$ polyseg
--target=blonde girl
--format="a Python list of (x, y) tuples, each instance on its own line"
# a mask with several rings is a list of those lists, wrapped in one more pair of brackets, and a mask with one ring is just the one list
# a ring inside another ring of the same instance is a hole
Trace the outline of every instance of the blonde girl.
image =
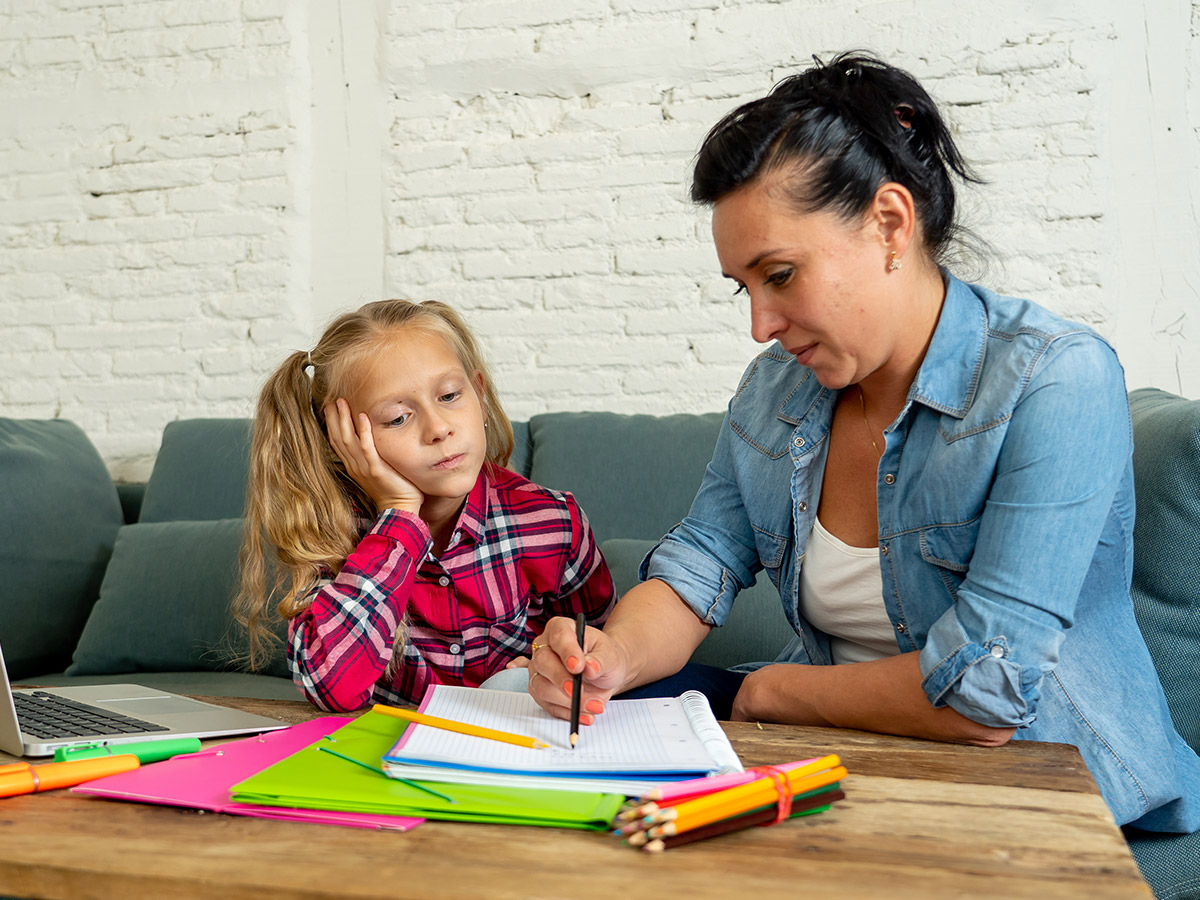
[(251, 667), (259, 667), (270, 655), (272, 610), (288, 622), (287, 657), (294, 681), (307, 698), (322, 710), (354, 710), (375, 702), (416, 702), (433, 683), (477, 686), (512, 661), (526, 656), (549, 618), (583, 612), (592, 624), (603, 623), (614, 601), (612, 580), (585, 518), (571, 494), (547, 490), (504, 468), (513, 449), (513, 433), (471, 333), (454, 309), (436, 302), (376, 301), (334, 320), (311, 352), (293, 352), (267, 380), (259, 399), (254, 430), (240, 589), (233, 612), (249, 633)]

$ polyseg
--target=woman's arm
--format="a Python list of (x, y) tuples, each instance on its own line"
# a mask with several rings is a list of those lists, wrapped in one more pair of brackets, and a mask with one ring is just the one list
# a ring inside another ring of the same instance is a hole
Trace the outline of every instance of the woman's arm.
[(918, 651), (884, 659), (847, 665), (823, 666), (776, 664), (760, 669), (746, 677), (734, 703), (732, 719), (742, 721), (762, 721), (847, 728), (981, 746), (1002, 746), (1017, 729), (992, 727), (978, 724), (949, 707), (934, 708), (923, 690)]

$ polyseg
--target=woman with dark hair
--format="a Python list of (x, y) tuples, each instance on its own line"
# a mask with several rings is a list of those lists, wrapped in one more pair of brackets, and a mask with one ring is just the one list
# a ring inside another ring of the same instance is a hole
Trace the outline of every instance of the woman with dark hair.
[[(531, 662), (530, 692), (546, 710), (565, 716), (571, 673), (584, 672), (583, 708), (598, 714), (608, 696), (631, 689), (675, 694), (701, 678), (717, 709), (725, 693), (736, 719), (845, 727), (992, 747), (1013, 738), (1072, 743), (1079, 748), (1117, 820), (1153, 830), (1190, 831), (1200, 827), (1200, 760), (1176, 732), (1129, 601), (1134, 506), (1130, 424), (1123, 372), (1112, 348), (1089, 328), (955, 278), (944, 266), (956, 234), (954, 177), (972, 180), (934, 103), (912, 75), (857, 53), (819, 64), (727, 115), (706, 137), (695, 164), (692, 197), (712, 207), (712, 232), (722, 270), (749, 297), (752, 336), (769, 346), (748, 368), (731, 402), (710, 465), (688, 517), (667, 535), (641, 565), (643, 582), (622, 598), (603, 631), (589, 629), (581, 649), (567, 620), (552, 620)], [(777, 660), (712, 675), (684, 665), (710, 628), (724, 623), (734, 598), (764, 567), (778, 589), (795, 637)]]

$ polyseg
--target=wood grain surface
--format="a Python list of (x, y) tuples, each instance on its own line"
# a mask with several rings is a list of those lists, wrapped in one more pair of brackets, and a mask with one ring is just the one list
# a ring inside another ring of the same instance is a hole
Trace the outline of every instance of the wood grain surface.
[[(997, 749), (972, 748), (843, 730), (723, 722), (744, 764), (750, 766), (837, 753), (852, 774), (843, 783), (847, 798), (825, 813), (766, 828), (753, 828), (653, 855), (633, 850), (609, 834), (561, 829), (430, 822), (406, 834), (253, 819), (106, 800), (62, 791), (0, 800), (0, 895), (46, 898), (156, 898), (381, 898), (686, 898), (1088, 898), (1153, 898), (1075, 748), (1065, 745), (1014, 742)], [(320, 714), (306, 703), (204, 698), (294, 723)]]

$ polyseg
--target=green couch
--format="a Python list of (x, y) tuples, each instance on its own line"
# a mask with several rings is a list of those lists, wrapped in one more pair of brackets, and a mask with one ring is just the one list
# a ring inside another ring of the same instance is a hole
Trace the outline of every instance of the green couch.
[[(246, 478), (250, 422), (242, 419), (192, 419), (168, 424), (151, 476), (145, 485), (114, 485), (84, 432), (66, 421), (0, 419), (0, 557), (6, 588), (0, 599), (0, 640), (12, 680), (43, 684), (132, 680), (184, 693), (298, 699), (281, 654), (264, 675), (237, 671), (229, 661), (238, 648), (228, 635), (227, 604), (234, 587)], [(637, 565), (653, 543), (685, 514), (708, 462), (721, 414), (650, 416), (582, 412), (545, 414), (515, 424), (517, 446), (510, 466), (545, 486), (573, 491), (589, 518), (621, 593), (636, 582)], [(1177, 727), (1200, 750), (1200, 438), (1200, 403), (1147, 388), (1132, 392), (1138, 495), (1134, 595), (1138, 617), (1161, 674)], [(716, 665), (772, 659), (791, 636), (777, 597), (764, 576), (737, 601), (730, 623), (710, 634), (693, 658)], [(1200, 835), (1161, 836), (1128, 834), (1136, 857), (1161, 900), (1200, 899)]]

